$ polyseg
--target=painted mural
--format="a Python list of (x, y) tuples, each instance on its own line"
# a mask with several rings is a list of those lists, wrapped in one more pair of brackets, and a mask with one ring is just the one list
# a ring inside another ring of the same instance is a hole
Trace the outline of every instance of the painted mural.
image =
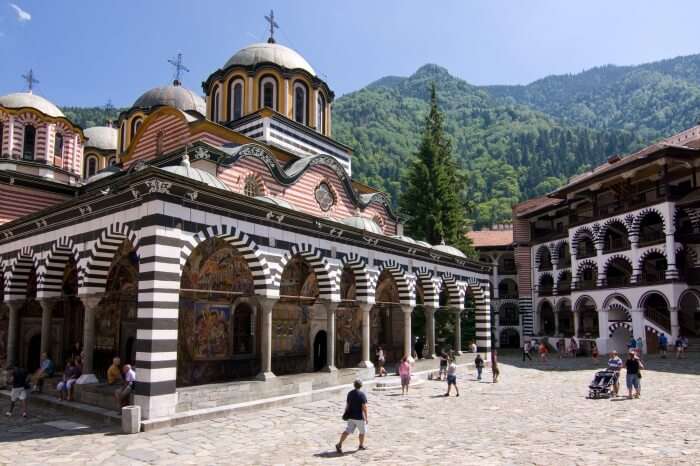
[(254, 295), (254, 279), (243, 256), (228, 243), (218, 238), (214, 238), (201, 243), (191, 254), (182, 271), (179, 317), (177, 384), (181, 386), (217, 382), (255, 375), (259, 365), (254, 345), (256, 327), (253, 323), (253, 310), (247, 305), (234, 306), (236, 299)]

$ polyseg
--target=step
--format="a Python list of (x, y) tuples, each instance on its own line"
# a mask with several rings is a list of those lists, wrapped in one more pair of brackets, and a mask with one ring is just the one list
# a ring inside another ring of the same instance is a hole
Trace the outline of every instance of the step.
[[(377, 380), (374, 385), (372, 389), (374, 391), (384, 391), (401, 390), (401, 381), (399, 377), (385, 377)], [(421, 378), (411, 377), (410, 388), (420, 388), (425, 382), (425, 380)]]
[[(107, 425), (121, 425), (121, 416), (114, 410), (109, 410), (99, 407), (86, 404), (85, 403), (60, 401), (54, 396), (44, 393), (31, 393), (28, 398), (30, 403), (52, 408), (64, 413), (82, 416), (92, 419)], [(0, 397), (10, 398), (10, 390), (0, 390)]]

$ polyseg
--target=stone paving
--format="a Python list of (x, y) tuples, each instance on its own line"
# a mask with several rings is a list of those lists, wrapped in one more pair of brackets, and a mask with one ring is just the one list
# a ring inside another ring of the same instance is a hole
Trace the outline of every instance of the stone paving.
[[(474, 381), (474, 374), (460, 373), (461, 397), (443, 398), (444, 383), (428, 381), (407, 396), (369, 390), (370, 420), (366, 451), (356, 451), (357, 437), (352, 435), (345, 445), (346, 454), (338, 456), (332, 448), (343, 426), (341, 419), (343, 396), (324, 401), (200, 422), (136, 435), (123, 435), (108, 427), (74, 417), (69, 418), (45, 407), (32, 412), (29, 419), (3, 417), (0, 421), (0, 463), (15, 464), (203, 464), (479, 464), (587, 464), (697, 464), (700, 460), (700, 389), (700, 357), (682, 361), (649, 359), (643, 378), (642, 399), (586, 400), (588, 385), (596, 368), (604, 366), (604, 358), (596, 364), (589, 359), (553, 360), (548, 363), (521, 363), (516, 356), (501, 356), (501, 381), (497, 384)], [(44, 423), (64, 419), (89, 426), (61, 425), (65, 430)]]

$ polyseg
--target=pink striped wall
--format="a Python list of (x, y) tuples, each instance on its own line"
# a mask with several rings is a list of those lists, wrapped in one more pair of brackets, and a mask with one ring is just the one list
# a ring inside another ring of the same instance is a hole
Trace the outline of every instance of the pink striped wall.
[(131, 153), (129, 160), (125, 162), (125, 168), (140, 160), (155, 158), (157, 154), (158, 134), (162, 131), (162, 138), (161, 149), (162, 153), (167, 153), (184, 146), (188, 141), (189, 129), (187, 124), (181, 116), (169, 115), (164, 115), (149, 125), (141, 135)]
[(71, 197), (52, 193), (41, 190), (2, 184), (0, 187), (0, 224), (6, 223), (15, 219), (66, 200)]

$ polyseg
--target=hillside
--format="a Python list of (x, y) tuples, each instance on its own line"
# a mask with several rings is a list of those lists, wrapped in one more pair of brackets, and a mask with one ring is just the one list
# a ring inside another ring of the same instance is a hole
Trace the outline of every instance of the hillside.
[(635, 66), (616, 66), (610, 65), (591, 69), (578, 74), (550, 76), (524, 86), (487, 86), (482, 88), (500, 101), (524, 104), (568, 123), (606, 129), (625, 129), (634, 132), (645, 140), (650, 140), (679, 131), (695, 124), (700, 118), (700, 55), (691, 55)]
[(353, 164), (354, 176), (371, 185), (388, 191), (395, 200), (401, 191), (401, 173), (418, 145), (424, 116), (428, 107), (428, 90), (430, 82), (436, 82), (440, 107), (446, 114), (447, 130), (453, 140), (455, 153), (461, 163), (466, 180), (464, 196), (470, 217), (478, 227), (510, 219), (512, 204), (531, 196), (543, 194), (562, 184), (566, 178), (604, 160), (611, 154), (626, 152), (641, 145), (641, 141), (631, 133), (623, 130), (590, 129), (582, 125), (562, 124), (555, 119), (521, 104), (503, 99), (451, 75), (445, 69), (435, 65), (425, 65), (409, 78), (392, 77), (380, 79), (361, 90), (341, 97), (334, 105), (334, 137), (356, 149)]

